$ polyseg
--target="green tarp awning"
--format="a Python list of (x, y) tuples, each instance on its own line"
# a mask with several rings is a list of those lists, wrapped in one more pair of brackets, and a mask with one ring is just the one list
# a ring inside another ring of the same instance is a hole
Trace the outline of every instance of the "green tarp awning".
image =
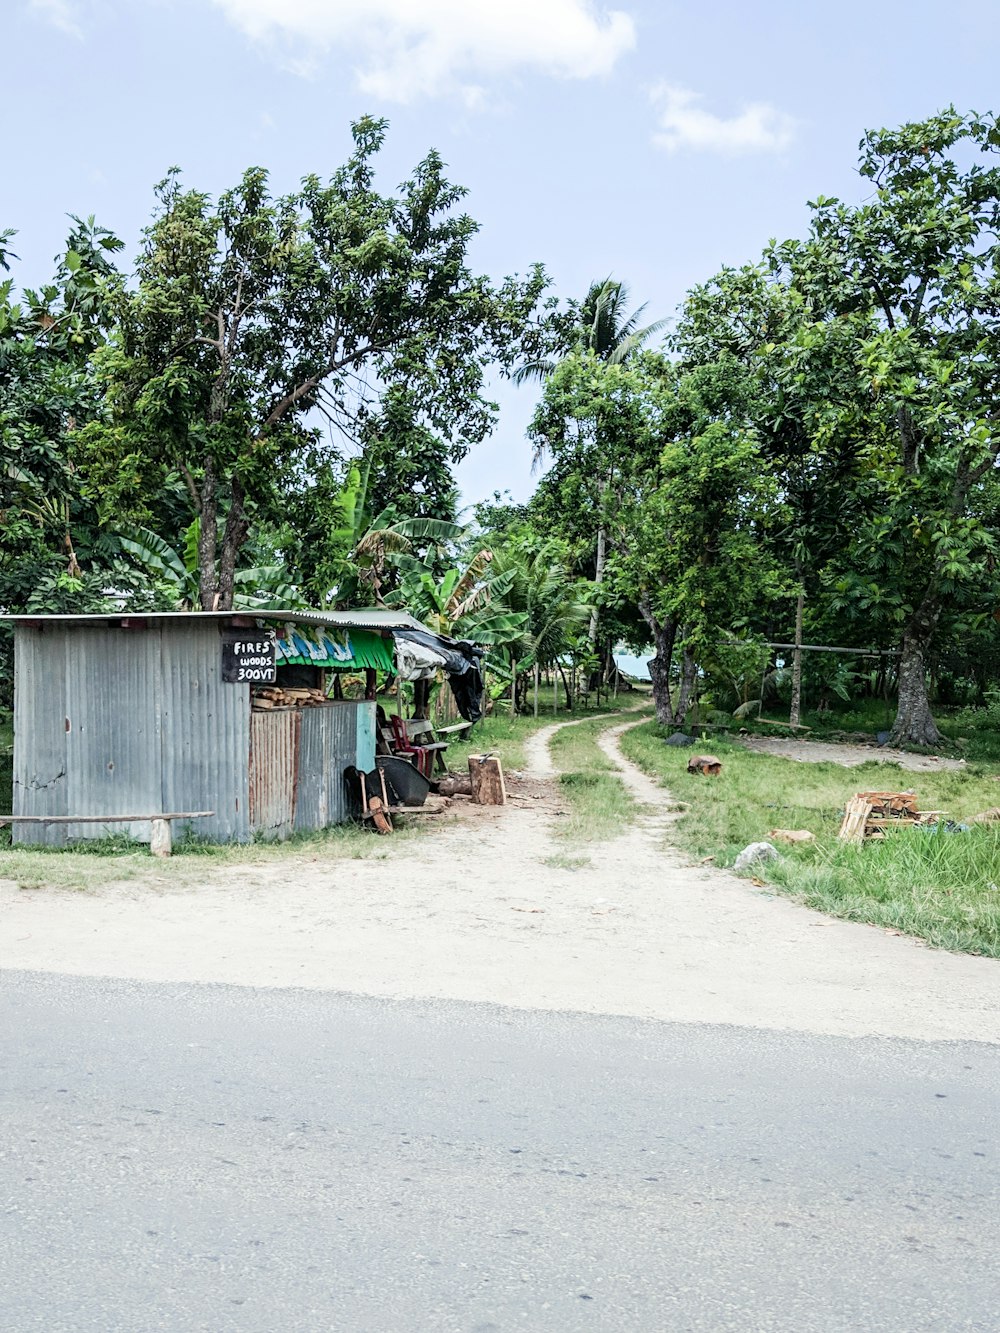
[(277, 638), (277, 665), (310, 665), (334, 670), (351, 671), (369, 668), (386, 671), (394, 670), (392, 644), (376, 633), (360, 629), (342, 630), (319, 629), (307, 632), (301, 627), (288, 626), (284, 635)]

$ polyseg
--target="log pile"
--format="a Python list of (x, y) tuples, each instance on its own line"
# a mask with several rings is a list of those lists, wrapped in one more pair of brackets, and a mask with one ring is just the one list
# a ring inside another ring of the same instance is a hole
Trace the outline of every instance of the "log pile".
[(877, 791), (857, 793), (847, 804), (838, 837), (842, 840), (861, 844), (865, 839), (882, 837), (888, 828), (935, 823), (942, 812), (938, 811), (920, 811), (917, 807), (917, 799), (913, 792), (892, 792)]
[(322, 690), (314, 688), (298, 687), (282, 687), (274, 686), (256, 690), (251, 702), (253, 710), (266, 710), (284, 708), (297, 708), (323, 705), (330, 702)]

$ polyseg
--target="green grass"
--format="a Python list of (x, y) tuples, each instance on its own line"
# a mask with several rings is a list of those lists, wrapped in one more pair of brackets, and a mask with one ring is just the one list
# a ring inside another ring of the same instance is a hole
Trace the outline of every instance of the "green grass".
[[(935, 719), (947, 743), (939, 749), (925, 752), (965, 758), (975, 762), (1000, 763), (1000, 730), (994, 723), (994, 716), (988, 709), (964, 709), (931, 705)], [(847, 703), (839, 701), (827, 711), (805, 710), (801, 718), (802, 724), (810, 728), (809, 739), (838, 739), (841, 733), (863, 733), (873, 740), (881, 732), (890, 730), (895, 717), (895, 702), (867, 697)], [(742, 726), (757, 734), (775, 736), (801, 734), (758, 723), (754, 718), (733, 727)], [(766, 715), (777, 722), (787, 717), (787, 705), (771, 704)], [(906, 747), (924, 753), (922, 747)]]
[(586, 856), (575, 856), (567, 854), (559, 853), (543, 858), (541, 863), (549, 868), (575, 870), (589, 868), (591, 864), (590, 858)]
[(686, 771), (688, 752), (667, 747), (654, 723), (625, 733), (622, 748), (640, 767), (663, 782), (686, 806), (672, 836), (695, 859), (713, 855), (718, 866), (731, 866), (738, 852), (750, 842), (767, 840), (771, 828), (808, 829), (816, 835), (816, 843), (798, 847), (781, 847), (783, 861), (757, 866), (757, 876), (809, 906), (849, 920), (867, 922), (918, 936), (936, 947), (1000, 957), (1000, 826), (973, 826), (969, 832), (952, 833), (900, 828), (882, 842), (870, 842), (859, 848), (842, 844), (836, 837), (844, 804), (858, 790), (914, 789), (921, 809), (942, 809), (957, 823), (1000, 803), (1000, 784), (980, 767), (924, 775), (873, 762), (849, 770), (831, 763), (807, 764), (749, 752), (720, 738), (711, 745), (723, 763), (722, 777), (713, 780), (690, 777)]
[[(568, 712), (562, 707), (556, 713), (552, 707), (551, 692), (546, 691), (548, 698), (540, 698), (539, 718), (534, 718), (529, 691), (529, 712), (511, 719), (508, 703), (502, 700), (495, 705), (494, 712), (474, 726), (470, 739), (461, 742), (451, 739), (446, 757), (450, 768), (456, 771), (464, 770), (468, 756), (490, 752), (499, 754), (505, 772), (513, 772), (526, 766), (525, 743), (534, 732), (555, 722), (559, 723), (587, 717), (588, 711), (596, 716), (629, 708), (629, 696), (621, 695), (618, 708), (613, 704)], [(574, 726), (570, 731), (579, 730)]]
[(220, 844), (194, 838), (177, 841), (170, 859), (152, 858), (147, 845), (121, 835), (82, 841), (62, 847), (0, 847), (0, 879), (12, 880), (25, 889), (52, 887), (88, 891), (111, 882), (142, 881), (181, 885), (199, 881), (210, 867), (225, 870), (282, 862), (293, 874), (296, 862), (350, 859), (380, 859), (390, 854), (391, 848), (403, 840), (420, 836), (421, 829), (416, 822), (398, 827), (391, 840), (380, 838), (367, 829), (351, 824), (295, 835), (285, 841), (258, 841), (247, 844)]
[(633, 821), (638, 811), (637, 803), (621, 782), (614, 765), (597, 745), (597, 736), (610, 725), (609, 720), (595, 720), (564, 728), (553, 737), (550, 746), (553, 761), (560, 774), (561, 793), (568, 808), (568, 814), (555, 822), (554, 832), (558, 837), (573, 844), (604, 841), (616, 836)]
[[(531, 734), (554, 720), (550, 708), (547, 712), (541, 710), (537, 720), (530, 714), (511, 718), (508, 711), (498, 712), (484, 719), (473, 727), (470, 738), (461, 742), (450, 737), (446, 758), (449, 768), (455, 771), (465, 771), (468, 756), (489, 752), (499, 754), (504, 772), (511, 772), (523, 768), (526, 762), (524, 744)], [(563, 712), (559, 717), (564, 719), (567, 715)]]

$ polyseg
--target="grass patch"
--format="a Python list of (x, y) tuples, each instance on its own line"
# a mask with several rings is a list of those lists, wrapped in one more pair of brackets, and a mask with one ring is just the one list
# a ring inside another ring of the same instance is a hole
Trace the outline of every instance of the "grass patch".
[(490, 752), (498, 754), (505, 772), (517, 771), (526, 765), (525, 743), (534, 732), (554, 721), (550, 708), (548, 712), (541, 711), (538, 720), (530, 714), (511, 718), (508, 714), (498, 713), (485, 718), (474, 726), (469, 739), (461, 741), (450, 738), (446, 759), (450, 769), (460, 772), (466, 769), (468, 756)]
[(57, 888), (85, 891), (97, 890), (110, 881), (184, 885), (201, 880), (210, 869), (223, 871), (281, 862), (294, 871), (295, 863), (347, 859), (384, 859), (400, 841), (421, 836), (421, 828), (415, 823), (397, 827), (392, 840), (385, 840), (352, 823), (313, 832), (296, 834), (282, 842), (272, 840), (241, 844), (212, 843), (194, 836), (176, 841), (170, 859), (152, 858), (146, 845), (123, 835), (81, 841), (62, 847), (8, 847), (0, 849), (0, 878), (16, 882), (22, 889)]
[(551, 868), (571, 870), (587, 869), (591, 864), (590, 858), (586, 856), (576, 856), (560, 853), (543, 858), (541, 864)]
[[(518, 771), (526, 766), (525, 742), (539, 729), (555, 722), (564, 722), (587, 717), (587, 711), (579, 709), (571, 714), (564, 709), (555, 712), (549, 698), (547, 707), (540, 703), (539, 718), (535, 718), (531, 712), (511, 718), (507, 705), (502, 702), (496, 706), (497, 711), (476, 724), (469, 739), (461, 742), (452, 739), (446, 756), (450, 769), (457, 771), (465, 770), (468, 755), (476, 755), (488, 752), (499, 754), (505, 772)], [(591, 710), (595, 716), (626, 710), (631, 706), (629, 701), (636, 696), (622, 695), (619, 705), (612, 704)], [(559, 733), (557, 739), (582, 729), (574, 726)]]
[(560, 788), (569, 810), (567, 817), (557, 821), (553, 831), (561, 838), (576, 843), (605, 841), (618, 835), (637, 815), (637, 804), (620, 779), (617, 768), (598, 746), (596, 737), (610, 725), (606, 718), (564, 728), (553, 737), (550, 746), (553, 762), (560, 771)]
[(975, 826), (965, 834), (902, 828), (884, 840), (855, 848), (838, 841), (839, 813), (854, 792), (867, 789), (914, 789), (921, 809), (942, 809), (957, 823), (1000, 802), (1000, 785), (980, 769), (923, 774), (873, 762), (849, 770), (833, 763), (807, 764), (751, 752), (720, 738), (712, 747), (724, 763), (721, 779), (692, 778), (686, 773), (687, 753), (665, 746), (658, 728), (652, 723), (625, 733), (622, 744), (627, 755), (686, 802), (686, 810), (673, 826), (672, 837), (695, 859), (714, 854), (718, 866), (731, 866), (738, 852), (749, 843), (767, 839), (770, 828), (807, 829), (817, 835), (815, 844), (781, 848), (783, 861), (755, 867), (760, 878), (812, 907), (846, 919), (875, 924), (918, 936), (934, 946), (1000, 958), (1000, 826)]

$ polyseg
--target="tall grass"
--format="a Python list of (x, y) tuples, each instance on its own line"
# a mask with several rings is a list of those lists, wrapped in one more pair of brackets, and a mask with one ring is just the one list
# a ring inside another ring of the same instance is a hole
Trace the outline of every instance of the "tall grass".
[(687, 808), (673, 827), (675, 840), (695, 859), (713, 855), (718, 866), (731, 866), (738, 852), (750, 842), (766, 840), (773, 828), (806, 829), (817, 835), (815, 843), (781, 848), (783, 860), (756, 866), (758, 876), (810, 906), (850, 920), (868, 922), (919, 936), (934, 946), (1000, 957), (1000, 826), (973, 826), (966, 832), (903, 828), (857, 849), (836, 839), (844, 804), (857, 790), (915, 790), (920, 808), (942, 810), (956, 823), (1000, 803), (1000, 785), (979, 769), (923, 774), (876, 762), (851, 769), (829, 763), (807, 764), (751, 752), (720, 738), (711, 745), (724, 764), (720, 779), (691, 778), (686, 772), (687, 752), (666, 747), (655, 723), (624, 733), (623, 749), (644, 770), (664, 783)]

